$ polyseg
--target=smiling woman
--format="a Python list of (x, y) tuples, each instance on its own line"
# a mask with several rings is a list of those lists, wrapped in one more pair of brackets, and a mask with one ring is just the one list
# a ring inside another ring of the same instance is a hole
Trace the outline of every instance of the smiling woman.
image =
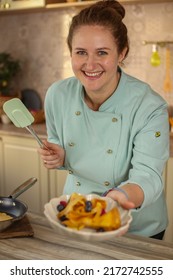
[(98, 110), (101, 104), (109, 98), (113, 93), (115, 91), (119, 81), (120, 74), (117, 70), (119, 62), (123, 61), (126, 51), (126, 47), (122, 53), (118, 54), (117, 48), (114, 38), (110, 32), (104, 27), (96, 25), (92, 27), (92, 33), (90, 32), (91, 27), (88, 25), (84, 25), (77, 29), (73, 37), (72, 44), (72, 50), (71, 54), (72, 64), (72, 68), (75, 75), (81, 82), (85, 89), (85, 100), (87, 104), (90, 108), (94, 110)]
[(47, 168), (57, 168), (69, 170), (69, 174), (63, 192), (68, 195), (75, 193), (88, 194), (95, 193), (109, 197), (118, 202), (123, 209), (132, 209), (133, 220), (128, 230), (135, 234), (151, 237), (162, 238), (158, 234), (164, 232), (168, 224), (166, 204), (163, 189), (162, 174), (166, 162), (169, 156), (169, 129), (167, 109), (167, 105), (160, 95), (153, 91), (149, 85), (127, 74), (122, 70), (121, 66), (129, 51), (129, 43), (127, 29), (123, 21), (125, 14), (125, 9), (119, 2), (111, 0), (109, 1), (100, 1), (82, 10), (72, 18), (67, 41), (71, 57), (72, 68), (75, 76), (52, 84), (46, 93), (45, 103), (46, 122), (48, 137), (48, 141), (45, 145), (52, 151), (52, 155), (44, 149), (39, 149), (42, 158), (46, 163)]

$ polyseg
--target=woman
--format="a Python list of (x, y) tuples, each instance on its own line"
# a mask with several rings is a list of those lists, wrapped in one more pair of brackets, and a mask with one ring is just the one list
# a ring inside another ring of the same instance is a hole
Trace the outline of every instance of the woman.
[(49, 141), (45, 143), (50, 150), (38, 149), (47, 168), (62, 168), (70, 171), (64, 189), (64, 193), (70, 194), (74, 192), (87, 193), (97, 193), (106, 195), (119, 202), (121, 206), (127, 209), (132, 209), (133, 221), (129, 231), (135, 234), (158, 238), (162, 238), (167, 225), (167, 213), (165, 200), (163, 192), (162, 172), (169, 155), (169, 128), (166, 102), (145, 83), (125, 74), (120, 67), (129, 52), (129, 45), (127, 33), (127, 29), (122, 20), (125, 15), (125, 11), (118, 1), (101, 1), (83, 10), (77, 15), (73, 17), (68, 36), (67, 41), (71, 56), (72, 68), (75, 76), (55, 83), (48, 90), (45, 101), (46, 122)]

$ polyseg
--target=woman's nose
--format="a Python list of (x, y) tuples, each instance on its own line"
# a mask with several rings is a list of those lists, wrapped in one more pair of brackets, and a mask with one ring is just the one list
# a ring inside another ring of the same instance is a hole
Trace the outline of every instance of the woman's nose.
[(97, 60), (95, 56), (93, 55), (88, 55), (86, 62), (87, 69), (89, 70), (93, 70), (95, 67), (97, 63)]

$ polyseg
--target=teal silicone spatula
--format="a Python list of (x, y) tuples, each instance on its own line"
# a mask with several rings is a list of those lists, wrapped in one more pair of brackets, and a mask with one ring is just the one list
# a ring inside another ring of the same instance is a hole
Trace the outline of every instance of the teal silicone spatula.
[(40, 147), (48, 149), (48, 148), (42, 141), (38, 136), (34, 130), (31, 125), (34, 121), (34, 117), (32, 115), (25, 106), (21, 100), (17, 98), (13, 98), (3, 104), (3, 109), (6, 114), (16, 127), (26, 128), (35, 138), (40, 146)]

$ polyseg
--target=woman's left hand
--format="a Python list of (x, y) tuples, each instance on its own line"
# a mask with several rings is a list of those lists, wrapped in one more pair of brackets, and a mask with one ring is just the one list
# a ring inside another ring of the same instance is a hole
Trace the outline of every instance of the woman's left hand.
[(132, 183), (126, 183), (128, 184), (124, 184), (121, 188), (116, 188), (112, 189), (108, 192), (106, 196), (110, 197), (114, 200), (118, 202), (123, 208), (128, 209), (136, 208), (141, 207), (142, 204), (144, 200), (144, 193), (142, 189), (139, 185)]
[(115, 190), (111, 190), (106, 196), (111, 198), (116, 201), (117, 201), (120, 206), (125, 209), (131, 209), (135, 208), (135, 204), (132, 201), (128, 200), (126, 196), (124, 196), (126, 195), (120, 192)]

